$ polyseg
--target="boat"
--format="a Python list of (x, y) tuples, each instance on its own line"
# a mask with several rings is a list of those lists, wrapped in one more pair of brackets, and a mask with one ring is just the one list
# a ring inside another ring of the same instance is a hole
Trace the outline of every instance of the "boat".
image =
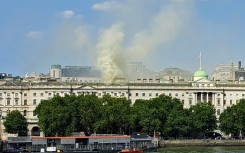
[(124, 149), (118, 152), (119, 153), (143, 153), (144, 152), (143, 149), (138, 149), (132, 148), (134, 149)]

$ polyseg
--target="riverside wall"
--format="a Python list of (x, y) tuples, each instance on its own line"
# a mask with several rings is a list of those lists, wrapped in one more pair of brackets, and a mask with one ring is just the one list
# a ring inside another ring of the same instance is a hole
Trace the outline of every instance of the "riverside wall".
[(223, 140), (204, 139), (198, 139), (186, 140), (182, 139), (184, 140), (163, 140), (159, 141), (159, 146), (160, 148), (165, 147), (176, 147), (193, 146), (245, 146), (245, 141), (244, 139), (226, 140), (221, 139)]

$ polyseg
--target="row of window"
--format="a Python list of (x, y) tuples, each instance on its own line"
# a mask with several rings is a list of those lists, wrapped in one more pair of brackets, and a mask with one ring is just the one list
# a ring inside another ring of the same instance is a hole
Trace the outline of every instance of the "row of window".
[[(141, 95), (139, 93), (135, 93), (135, 96), (142, 96), (146, 96), (146, 93), (141, 93)], [(153, 94), (152, 93), (148, 93), (148, 95), (150, 98)], [(175, 93), (175, 95), (174, 93), (175, 97), (179, 96), (179, 93)], [(158, 95), (159, 97), (159, 93), (155, 93), (156, 98)], [(182, 97), (185, 96), (185, 93), (182, 93), (181, 95)], [(172, 93), (168, 93), (168, 96), (172, 96)], [(189, 94), (189, 96), (192, 96), (192, 94)], [(163, 93), (161, 94), (165, 95), (165, 93)], [(131, 95), (130, 94), (130, 96), (131, 96)]]
[[(16, 98), (19, 97), (19, 93), (14, 93), (14, 97)], [(7, 93), (6, 95), (8, 99), (9, 98), (11, 97), (11, 93)], [(32, 96), (35, 97), (39, 95), (37, 93), (33, 93)], [(43, 97), (44, 95), (44, 93), (40, 93), (40, 95), (38, 96)], [(53, 92), (49, 92), (48, 95), (48, 96), (52, 96), (52, 93)], [(25, 97), (29, 95), (26, 93), (23, 94)], [(0, 93), (0, 97), (3, 97), (3, 93)], [(53, 93), (54, 94), (58, 94), (59, 96), (59, 93)]]
[[(227, 101), (230, 102), (228, 104), (231, 105), (236, 104), (240, 101), (238, 100), (236, 100), (236, 103), (233, 103), (233, 100), (227, 100), (223, 100), (223, 104), (224, 106), (227, 105)], [(221, 105), (221, 99), (217, 99), (217, 105)]]
[[(27, 116), (27, 110), (24, 110), (23, 112), (23, 116)], [(32, 115), (32, 116), (36, 116), (37, 115), (33, 110)], [(8, 115), (10, 112), (10, 110), (5, 111), (7, 112)]]
[[(14, 101), (13, 105), (19, 105), (19, 101), (21, 100), (18, 99), (14, 99), (13, 103)], [(11, 100), (12, 99), (8, 98), (6, 100), (6, 105), (11, 105)], [(32, 104), (33, 105), (37, 105), (37, 99), (33, 99)], [(23, 102), (23, 105), (27, 105), (28, 104), (26, 98)], [(3, 105), (3, 99), (0, 98), (0, 105)]]

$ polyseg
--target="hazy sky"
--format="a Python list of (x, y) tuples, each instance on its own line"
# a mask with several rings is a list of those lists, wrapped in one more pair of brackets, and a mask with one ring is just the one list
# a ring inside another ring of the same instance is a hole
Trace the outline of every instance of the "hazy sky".
[[(202, 52), (202, 66), (210, 74), (215, 69), (216, 64), (236, 63), (240, 60), (245, 68), (245, 0), (111, 0), (107, 1), (101, 0), (1, 0), (0, 5), (0, 72), (23, 76), (27, 73), (48, 73), (51, 64), (60, 64), (63, 66), (95, 66), (108, 58), (114, 63), (125, 61), (142, 61), (150, 70), (159, 71), (169, 67), (176, 67), (194, 72), (199, 66), (199, 53)], [(110, 57), (102, 57), (107, 54)]]

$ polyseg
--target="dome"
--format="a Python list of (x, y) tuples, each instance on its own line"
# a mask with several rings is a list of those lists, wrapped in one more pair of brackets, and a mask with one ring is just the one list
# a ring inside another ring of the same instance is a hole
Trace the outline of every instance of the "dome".
[(201, 79), (208, 79), (208, 75), (207, 74), (204, 70), (201, 69), (197, 70), (194, 74), (194, 81)]

